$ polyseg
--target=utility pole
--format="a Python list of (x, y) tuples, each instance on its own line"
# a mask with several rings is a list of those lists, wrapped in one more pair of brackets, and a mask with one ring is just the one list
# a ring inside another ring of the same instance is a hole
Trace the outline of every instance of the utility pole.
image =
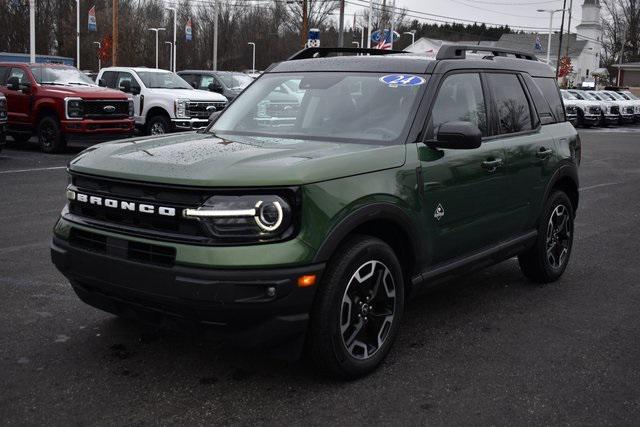
[(214, 8), (214, 21), (213, 25), (214, 29), (213, 44), (213, 64), (212, 62), (213, 71), (217, 71), (218, 43), (218, 36), (219, 6), (218, 1), (215, 1)]
[(343, 47), (344, 45), (344, 20), (345, 4), (345, 0), (340, 0), (339, 22), (338, 43), (338, 47)]
[(256, 46), (254, 42), (247, 42), (249, 43), (247, 44), (252, 46), (252, 73), (254, 74), (256, 73), (255, 64), (255, 58)]
[(561, 57), (562, 44), (564, 28), (565, 15), (566, 11), (566, 6), (567, 0), (564, 0), (563, 3), (562, 19), (559, 38), (559, 42), (557, 60), (556, 71), (555, 75), (557, 80), (559, 73), (559, 72)]
[(373, 0), (370, 0), (369, 5), (368, 18), (367, 39), (367, 48), (371, 48), (371, 32), (372, 22), (373, 4)]
[(29, 0), (30, 12), (30, 63), (36, 63), (35, 42), (35, 0)]
[(149, 31), (151, 31), (155, 32), (155, 68), (157, 69), (159, 68), (158, 55), (158, 49), (159, 51), (158, 42), (158, 36), (160, 31), (165, 31), (165, 28), (148, 28)]
[(76, 34), (76, 43), (77, 57), (76, 66), (79, 70), (80, 68), (80, 0), (76, 0)]
[(118, 57), (117, 58), (118, 46), (118, 25), (119, 15), (118, 11), (119, 5), (119, 0), (112, 0), (112, 26), (113, 30), (112, 41), (112, 66), (116, 66)]
[(301, 38), (302, 48), (305, 48), (307, 43), (308, 31), (308, 13), (307, 0), (302, 0), (302, 18), (303, 20), (302, 25)]
[(571, 30), (572, 12), (572, 8), (573, 0), (570, 0), (569, 13), (568, 22), (567, 41), (565, 49), (565, 57), (569, 57), (570, 46), (571, 42)]

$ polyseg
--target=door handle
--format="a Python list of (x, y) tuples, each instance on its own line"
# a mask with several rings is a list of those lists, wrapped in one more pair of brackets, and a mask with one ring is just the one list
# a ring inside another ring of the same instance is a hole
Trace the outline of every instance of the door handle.
[(481, 165), (485, 169), (490, 172), (495, 172), (498, 168), (503, 166), (503, 160), (499, 158), (496, 159), (483, 161)]
[(544, 148), (546, 147), (541, 147), (539, 151), (536, 154), (537, 157), (542, 160), (548, 159), (553, 153), (553, 150), (549, 149)]

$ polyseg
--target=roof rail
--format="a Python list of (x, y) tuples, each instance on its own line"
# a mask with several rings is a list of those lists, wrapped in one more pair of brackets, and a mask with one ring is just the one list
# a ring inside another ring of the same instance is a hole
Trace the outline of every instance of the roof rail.
[(466, 59), (466, 51), (477, 52), (490, 52), (494, 56), (506, 56), (507, 54), (511, 54), (520, 59), (532, 60), (537, 61), (538, 59), (535, 55), (528, 53), (511, 49), (501, 48), (489, 46), (473, 45), (465, 45), (443, 44), (438, 51), (436, 58), (437, 60), (452, 59)]
[(326, 57), (331, 53), (348, 53), (357, 54), (380, 55), (406, 53), (408, 52), (393, 50), (373, 49), (349, 47), (309, 47), (311, 48), (306, 48), (299, 51), (286, 60), (295, 60), (315, 58), (322, 58)]

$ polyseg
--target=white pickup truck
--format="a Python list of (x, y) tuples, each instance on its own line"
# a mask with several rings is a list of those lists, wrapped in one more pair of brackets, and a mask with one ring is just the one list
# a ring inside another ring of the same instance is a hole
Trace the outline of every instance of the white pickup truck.
[(140, 67), (108, 67), (102, 69), (98, 75), (96, 81), (98, 85), (121, 90), (133, 95), (136, 126), (149, 135), (156, 135), (176, 131), (182, 131), (206, 127), (210, 115), (225, 108), (227, 104), (227, 100), (224, 96), (214, 92), (193, 89), (189, 84), (175, 73), (165, 70)]

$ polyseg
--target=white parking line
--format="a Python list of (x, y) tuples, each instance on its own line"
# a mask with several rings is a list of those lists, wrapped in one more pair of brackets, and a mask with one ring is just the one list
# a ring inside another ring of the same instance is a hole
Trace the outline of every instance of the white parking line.
[(579, 191), (583, 191), (597, 188), (614, 185), (623, 184), (620, 182), (611, 182), (609, 183), (603, 183), (585, 187), (581, 187)]
[(41, 171), (52, 170), (65, 169), (68, 167), (66, 166), (60, 166), (58, 167), (37, 168), (30, 169), (12, 170), (4, 171), (0, 171), (0, 174), (6, 174), (17, 173), (28, 172)]

